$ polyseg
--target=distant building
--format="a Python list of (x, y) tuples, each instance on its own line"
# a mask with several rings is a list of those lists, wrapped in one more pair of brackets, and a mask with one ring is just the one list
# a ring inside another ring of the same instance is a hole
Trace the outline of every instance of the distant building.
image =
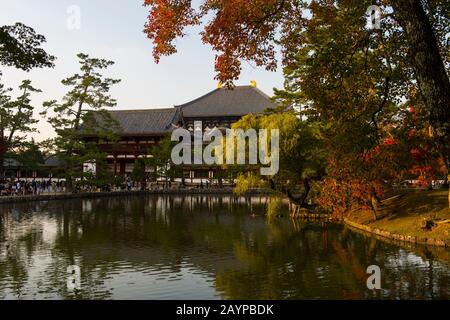
[[(275, 107), (268, 96), (257, 88), (255, 82), (250, 86), (238, 86), (231, 90), (220, 87), (190, 102), (172, 108), (158, 109), (126, 110), (120, 110), (110, 111), (112, 116), (117, 122), (119, 126), (118, 134), (120, 138), (118, 143), (102, 142), (94, 135), (85, 135), (85, 140), (97, 142), (101, 150), (108, 153), (108, 164), (115, 175), (127, 175), (131, 173), (136, 160), (147, 155), (149, 149), (157, 145), (175, 129), (182, 127), (194, 132), (194, 122), (202, 120), (203, 130), (223, 129), (227, 128), (247, 114), (258, 114), (269, 108)], [(214, 178), (214, 172), (220, 169), (212, 166), (203, 166), (186, 166), (182, 168), (184, 177), (193, 179)], [(146, 168), (146, 172), (151, 173), (155, 168)]]
[(56, 178), (62, 176), (59, 171), (59, 161), (57, 156), (51, 155), (45, 159), (44, 163), (40, 163), (36, 169), (31, 169), (26, 167), (20, 162), (15, 159), (11, 158), (7, 158), (3, 160), (3, 172), (0, 173), (1, 179), (36, 178), (40, 178), (44, 179), (49, 178)]

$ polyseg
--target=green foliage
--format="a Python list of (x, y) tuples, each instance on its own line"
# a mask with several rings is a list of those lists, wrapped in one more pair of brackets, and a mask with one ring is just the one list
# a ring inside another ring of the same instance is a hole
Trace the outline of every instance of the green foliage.
[[(334, 211), (345, 212), (354, 205), (372, 206), (383, 195), (385, 187), (401, 179), (413, 166), (428, 167), (438, 156), (427, 131), (429, 123), (423, 100), (418, 92), (417, 83), (411, 63), (408, 59), (408, 48), (402, 32), (392, 16), (386, 16), (382, 23), (382, 31), (368, 30), (363, 13), (371, 3), (367, 1), (348, 1), (326, 2), (312, 2), (310, 8), (314, 13), (308, 20), (298, 36), (304, 40), (304, 44), (296, 53), (293, 60), (284, 70), (286, 79), (285, 89), (276, 91), (276, 100), (285, 106), (295, 106), (306, 123), (314, 123), (323, 144), (327, 151), (326, 161), (327, 175), (322, 187), (321, 205)], [(413, 150), (420, 151), (420, 159), (410, 157)], [(443, 21), (438, 21), (439, 26), (444, 27)], [(413, 106), (414, 112), (406, 111)], [(442, 45), (449, 47), (440, 40)]]
[(70, 88), (59, 104), (56, 100), (44, 102), (45, 111), (41, 115), (49, 116), (48, 120), (55, 130), (58, 136), (54, 139), (54, 146), (64, 168), (69, 189), (74, 178), (83, 176), (82, 167), (85, 162), (101, 163), (106, 155), (98, 150), (94, 141), (90, 142), (83, 138), (94, 133), (101, 140), (110, 140), (114, 141), (116, 137), (114, 133), (117, 126), (107, 109), (116, 105), (116, 100), (111, 97), (109, 93), (111, 87), (121, 81), (105, 77), (99, 72), (114, 64), (114, 62), (102, 59), (92, 58), (85, 54), (78, 54), (81, 72), (62, 80), (62, 84)]
[(268, 186), (266, 182), (258, 175), (254, 173), (250, 172), (246, 172), (248, 173), (242, 173), (237, 176), (236, 182), (236, 186), (234, 190), (234, 192), (238, 195), (242, 195), (253, 189), (256, 189), (265, 188)]
[(0, 64), (17, 68), (25, 71), (29, 71), (33, 68), (54, 67), (54, 63), (55, 57), (45, 52), (40, 46), (46, 42), (45, 36), (36, 33), (33, 28), (27, 26), (21, 23), (16, 23), (15, 25), (9, 26), (0, 26)]
[(31, 94), (41, 92), (40, 90), (33, 87), (30, 80), (24, 80), (20, 86), (19, 85), (20, 94), (17, 98), (13, 99), (9, 93), (13, 89), (4, 89), (4, 86), (0, 84), (0, 172), (2, 171), (4, 155), (12, 156), (17, 148), (25, 147), (27, 146), (26, 139), (28, 133), (36, 132), (36, 128), (32, 126), (39, 121), (35, 119), (33, 114), (34, 108), (31, 104)]
[(35, 142), (33, 138), (31, 141), (24, 143), (22, 147), (17, 152), (16, 158), (21, 164), (24, 169), (28, 170), (37, 171), (41, 165), (45, 162), (44, 157), (40, 149), (40, 145)]
[(145, 180), (145, 174), (146, 176), (145, 168), (145, 164), (139, 159), (135, 161), (132, 172), (131, 171), (130, 178), (134, 181), (140, 181)]
[[(319, 180), (325, 175), (325, 157), (327, 152), (324, 147), (318, 122), (306, 121), (301, 120), (294, 111), (282, 111), (276, 110), (271, 113), (260, 115), (247, 115), (233, 125), (233, 129), (253, 129), (257, 130), (261, 129), (265, 129), (269, 130), (278, 129), (280, 134), (280, 146), (279, 155), (280, 169), (277, 175), (270, 177), (258, 177), (266, 180), (266, 186), (274, 190), (282, 193), (288, 196), (292, 201), (304, 204), (310, 189), (309, 183), (313, 180)], [(250, 176), (242, 175), (238, 179), (238, 191), (245, 192), (254, 181), (245, 182), (246, 177), (253, 179), (253, 175)], [(256, 172), (260, 165), (250, 167)]]
[(272, 219), (282, 215), (284, 212), (283, 199), (278, 196), (274, 196), (270, 198), (267, 208), (267, 214), (269, 219)]
[(32, 126), (39, 121), (34, 118), (33, 113), (34, 108), (31, 104), (31, 93), (40, 93), (40, 90), (33, 87), (30, 80), (24, 80), (19, 87), (21, 93), (15, 100), (5, 94), (1, 99), (4, 103), (0, 107), (0, 119), (1, 123), (0, 126), (5, 136), (3, 141), (6, 146), (7, 151), (11, 150), (12, 148), (19, 147), (24, 140), (25, 136), (23, 135), (36, 131), (36, 129)]
[[(36, 132), (32, 125), (38, 122), (33, 116), (33, 106), (31, 105), (30, 94), (34, 92), (40, 92), (40, 90), (33, 88), (29, 80), (24, 80), (19, 87), (22, 93), (14, 100), (10, 95), (11, 88), (6, 88), (0, 82), (0, 172), (2, 169), (4, 156), (15, 148), (22, 146), (27, 133)], [(44, 36), (35, 33), (33, 29), (21, 23), (17, 23), (12, 26), (0, 26), (0, 65), (11, 66), (25, 71), (29, 71), (34, 68), (50, 67), (54, 67), (53, 62), (56, 58), (48, 54), (40, 47), (46, 41)]]
[(179, 174), (179, 169), (171, 165), (171, 153), (174, 146), (175, 142), (171, 141), (170, 137), (165, 137), (159, 144), (148, 151), (149, 156), (144, 160), (147, 165), (155, 168), (156, 169), (153, 173), (153, 177), (155, 180), (159, 178), (163, 178), (166, 180), (170, 180), (175, 177)]
[[(119, 178), (112, 175), (110, 170), (107, 164), (106, 158), (106, 154), (99, 152), (95, 149), (88, 152), (86, 158), (86, 159), (90, 159), (85, 161), (95, 165), (95, 172), (80, 172), (77, 177), (81, 178), (76, 181), (76, 185), (81, 186), (92, 187), (96, 187), (102, 189), (109, 185), (113, 185), (120, 186), (124, 182), (123, 178)], [(96, 148), (94, 145), (91, 147)]]

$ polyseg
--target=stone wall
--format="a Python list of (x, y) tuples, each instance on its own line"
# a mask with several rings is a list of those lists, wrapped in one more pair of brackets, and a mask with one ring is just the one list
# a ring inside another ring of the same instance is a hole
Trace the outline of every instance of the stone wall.
[(372, 227), (367, 225), (357, 223), (352, 221), (348, 219), (344, 219), (345, 224), (353, 228), (357, 229), (385, 238), (400, 242), (407, 242), (417, 244), (423, 244), (433, 246), (446, 247), (450, 247), (450, 243), (443, 240), (436, 239), (430, 238), (421, 238), (413, 236), (409, 236), (393, 233), (377, 228)]

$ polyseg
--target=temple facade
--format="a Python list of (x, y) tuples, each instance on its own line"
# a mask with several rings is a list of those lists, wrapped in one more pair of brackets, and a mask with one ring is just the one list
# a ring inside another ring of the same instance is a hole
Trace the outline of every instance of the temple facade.
[[(158, 146), (161, 141), (171, 135), (172, 131), (181, 127), (193, 132), (195, 122), (201, 121), (204, 131), (217, 129), (224, 130), (247, 114), (257, 114), (275, 106), (268, 96), (260, 90), (254, 84), (249, 86), (238, 86), (233, 89), (219, 88), (187, 103), (170, 108), (156, 109), (124, 110), (110, 111), (113, 118), (118, 124), (117, 134), (120, 138), (118, 142), (100, 142), (96, 136), (85, 136), (86, 140), (96, 142), (101, 150), (108, 154), (107, 161), (111, 171), (114, 175), (127, 176), (133, 171), (133, 167), (137, 159), (149, 156), (149, 150)], [(201, 165), (193, 165), (180, 168), (184, 178), (193, 180), (214, 178), (220, 168)], [(147, 167), (145, 172), (150, 173), (156, 168)]]

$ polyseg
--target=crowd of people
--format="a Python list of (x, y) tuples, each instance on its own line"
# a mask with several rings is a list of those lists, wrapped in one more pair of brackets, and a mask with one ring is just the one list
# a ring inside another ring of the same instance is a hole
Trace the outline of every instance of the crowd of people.
[(148, 180), (137, 182), (127, 178), (123, 183), (116, 185), (109, 184), (100, 188), (96, 186), (89, 185), (82, 183), (75, 183), (71, 191), (68, 191), (64, 180), (42, 179), (14, 179), (0, 180), (0, 196), (30, 196), (70, 192), (72, 193), (85, 192), (105, 192), (158, 190), (173, 189), (199, 189), (222, 188), (222, 184), (215, 184), (210, 181), (203, 181), (203, 180), (187, 183), (184, 181), (152, 181)]
[(39, 195), (49, 193), (56, 193), (65, 192), (65, 185), (64, 181), (55, 181), (50, 179), (46, 180), (24, 180), (19, 179), (15, 180), (7, 180), (0, 183), (0, 196), (14, 196), (35, 195)]

